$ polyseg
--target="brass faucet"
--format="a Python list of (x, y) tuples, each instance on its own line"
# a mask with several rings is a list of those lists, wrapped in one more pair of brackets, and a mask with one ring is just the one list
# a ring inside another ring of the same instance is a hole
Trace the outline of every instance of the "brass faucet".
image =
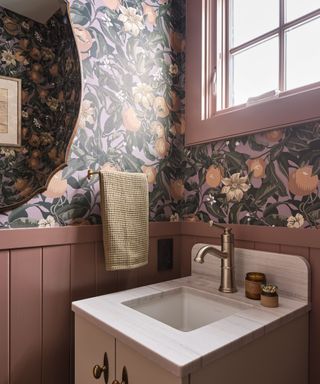
[(219, 289), (219, 291), (226, 293), (232, 293), (237, 291), (235, 282), (234, 259), (234, 236), (231, 232), (231, 228), (226, 227), (222, 226), (210, 221), (209, 224), (210, 226), (214, 226), (224, 230), (224, 232), (221, 236), (221, 250), (219, 250), (212, 245), (206, 245), (201, 248), (197, 253), (193, 261), (200, 263), (204, 263), (204, 259), (207, 254), (214, 255), (221, 259), (221, 283)]

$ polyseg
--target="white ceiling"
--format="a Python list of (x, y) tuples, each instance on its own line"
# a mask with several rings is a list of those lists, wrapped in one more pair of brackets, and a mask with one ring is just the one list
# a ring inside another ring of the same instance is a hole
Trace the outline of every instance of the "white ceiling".
[(0, 6), (1, 6), (21, 15), (25, 16), (29, 18), (44, 24), (59, 8), (62, 0), (0, 0)]

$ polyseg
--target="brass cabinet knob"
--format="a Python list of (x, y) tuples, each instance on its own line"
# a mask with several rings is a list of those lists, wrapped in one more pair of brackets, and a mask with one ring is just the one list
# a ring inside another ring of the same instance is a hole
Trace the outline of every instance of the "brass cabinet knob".
[(93, 374), (94, 378), (99, 379), (104, 371), (106, 370), (106, 367), (105, 366), (101, 367), (100, 365), (95, 365), (93, 368)]
[(105, 384), (107, 384), (109, 379), (109, 366), (107, 353), (104, 354), (103, 366), (97, 365), (96, 364), (93, 368), (93, 375), (95, 379), (99, 379), (103, 373), (104, 377)]

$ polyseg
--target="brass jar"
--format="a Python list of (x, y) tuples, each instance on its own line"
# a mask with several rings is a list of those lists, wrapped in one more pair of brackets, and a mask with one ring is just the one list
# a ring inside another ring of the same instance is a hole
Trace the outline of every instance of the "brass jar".
[(266, 283), (266, 277), (264, 273), (256, 272), (249, 272), (246, 274), (245, 283), (245, 294), (247, 298), (255, 300), (260, 300), (261, 294), (261, 285), (265, 285)]

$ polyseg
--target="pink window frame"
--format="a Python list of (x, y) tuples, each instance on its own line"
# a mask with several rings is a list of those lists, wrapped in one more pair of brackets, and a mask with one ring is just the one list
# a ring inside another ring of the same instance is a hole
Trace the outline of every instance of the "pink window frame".
[(320, 82), (311, 86), (302, 87), (297, 90), (284, 92), (277, 98), (248, 106), (239, 106), (226, 109), (215, 113), (215, 106), (214, 78), (216, 73), (216, 48), (217, 40), (216, 36), (217, 4), (216, 0), (203, 0), (199, 1), (187, 0), (187, 30), (186, 39), (187, 43), (186, 60), (186, 120), (187, 124), (186, 135), (186, 146), (190, 145), (260, 132), (266, 130), (280, 128), (312, 121), (320, 119)]

